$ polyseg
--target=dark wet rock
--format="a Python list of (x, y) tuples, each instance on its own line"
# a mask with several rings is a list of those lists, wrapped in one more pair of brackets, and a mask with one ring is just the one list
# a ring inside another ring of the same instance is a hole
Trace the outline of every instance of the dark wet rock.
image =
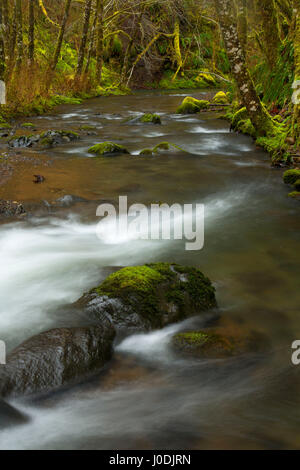
[(77, 308), (85, 310), (92, 318), (102, 322), (108, 319), (119, 329), (149, 330), (162, 327), (216, 307), (215, 290), (210, 281), (196, 268), (164, 263), (157, 263), (143, 266), (124, 268), (110, 275), (102, 284), (81, 297), (75, 304)]
[(40, 137), (41, 136), (35, 135), (37, 136), (21, 136), (16, 138), (9, 141), (9, 146), (13, 148), (26, 148), (31, 147), (39, 141)]
[(78, 134), (74, 132), (70, 131), (59, 131), (49, 130), (49, 131), (42, 133), (40, 137), (39, 143), (42, 147), (49, 148), (54, 147), (63, 143), (68, 143), (72, 141), (77, 140), (80, 138)]
[(84, 327), (54, 329), (35, 336), (26, 341), (15, 349), (7, 358), (7, 364), (0, 367), (0, 397), (36, 394), (53, 390), (78, 380), (83, 376), (99, 369), (111, 358), (113, 340), (116, 332), (109, 321), (103, 321), (101, 325)]
[(9, 217), (22, 215), (26, 213), (26, 212), (23, 206), (20, 202), (14, 201), (4, 200), (0, 200), (0, 217)]
[(45, 181), (45, 177), (41, 175), (34, 175), (35, 180), (33, 182), (36, 184), (43, 183)]
[(0, 400), (0, 429), (2, 429), (10, 426), (14, 426), (20, 424), (22, 424), (28, 421), (28, 418), (15, 408), (1, 399)]

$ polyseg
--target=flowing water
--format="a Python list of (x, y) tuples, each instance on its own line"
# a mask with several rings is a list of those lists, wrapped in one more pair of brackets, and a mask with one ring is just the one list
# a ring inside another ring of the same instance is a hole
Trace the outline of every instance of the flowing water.
[[(269, 155), (256, 148), (250, 138), (230, 133), (228, 123), (209, 113), (192, 116), (177, 116), (174, 112), (186, 93), (142, 92), (132, 96), (93, 99), (78, 106), (61, 107), (55, 114), (32, 119), (39, 129), (76, 129), (83, 125), (96, 126), (96, 132), (77, 141), (38, 153), (40, 158), (52, 162), (42, 170), (47, 180), (41, 185), (34, 185), (25, 171), (20, 183), (16, 181), (6, 188), (6, 196), (31, 201), (33, 197), (51, 201), (70, 194), (83, 198), (74, 205), (17, 222), (0, 224), (0, 338), (5, 340), (10, 350), (32, 335), (53, 327), (78, 325), (84, 320), (63, 309), (104, 278), (112, 266), (124, 266), (157, 261), (167, 261), (196, 266), (214, 281), (221, 317), (233, 320), (248, 331), (259, 331), (265, 335), (266, 352), (222, 360), (196, 360), (176, 357), (169, 346), (172, 335), (187, 324), (172, 325), (160, 331), (133, 335), (116, 344), (114, 357), (104, 370), (77, 386), (38, 400), (16, 400), (12, 403), (29, 417), (28, 423), (0, 431), (0, 449), (126, 449), (299, 448), (300, 400), (299, 376), (300, 368), (291, 364), (291, 343), (300, 337), (299, 286), (299, 207), (297, 202), (288, 198), (280, 170), (270, 170)], [(130, 202), (149, 204), (153, 202), (205, 204), (205, 245), (201, 251), (185, 251), (185, 241), (153, 241), (122, 239), (116, 244), (111, 230), (101, 242), (95, 233), (97, 204), (102, 200), (117, 201), (118, 195), (128, 195)], [(86, 150), (92, 145), (106, 139), (125, 145), (133, 155), (102, 159), (92, 159)], [(138, 116), (143, 112), (156, 112), (162, 116), (163, 126), (124, 124), (124, 118)], [(144, 157), (137, 155), (141, 149), (153, 147), (163, 140), (176, 144), (185, 150)], [(202, 319), (188, 320), (190, 326), (202, 326)], [(35, 149), (23, 151), (34, 157)], [(203, 93), (192, 93), (199, 99)]]

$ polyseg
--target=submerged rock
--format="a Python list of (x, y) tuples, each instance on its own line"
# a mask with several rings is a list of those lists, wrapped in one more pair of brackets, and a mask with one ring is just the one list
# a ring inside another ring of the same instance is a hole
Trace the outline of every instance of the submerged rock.
[(162, 142), (158, 144), (152, 149), (148, 149), (148, 148), (142, 150), (139, 154), (139, 155), (144, 156), (152, 156), (153, 154), (157, 154), (163, 152), (171, 150), (178, 150), (182, 152), (186, 152), (185, 150), (178, 146), (178, 145), (167, 142)]
[(139, 120), (142, 124), (143, 123), (161, 124), (162, 124), (160, 115), (147, 113), (140, 117)]
[(200, 111), (209, 109), (210, 104), (209, 101), (203, 100), (198, 100), (192, 97), (186, 97), (183, 101), (181, 105), (177, 108), (176, 113), (177, 114), (192, 114), (199, 113)]
[(130, 154), (128, 150), (123, 146), (112, 142), (105, 142), (97, 144), (94, 146), (89, 148), (88, 152), (97, 156), (114, 156), (120, 154)]
[(255, 353), (265, 351), (269, 346), (269, 342), (263, 333), (256, 331), (248, 331), (231, 321), (223, 320), (223, 326), (221, 320), (221, 325), (214, 328), (192, 331), (180, 332), (173, 336), (171, 345), (174, 351), (181, 354), (192, 356), (198, 358), (209, 358), (213, 359), (222, 358), (248, 353)]
[(0, 396), (4, 397), (33, 394), (50, 391), (76, 380), (88, 373), (100, 369), (112, 356), (112, 345), (115, 334), (115, 330), (109, 321), (104, 320), (101, 325), (84, 327), (55, 329), (42, 333), (31, 338), (18, 347), (8, 356), (6, 365), (0, 367)]
[(68, 143), (72, 141), (77, 140), (80, 138), (78, 134), (74, 132), (70, 131), (59, 131), (49, 130), (49, 131), (42, 133), (39, 140), (40, 145), (44, 147), (48, 147), (50, 148), (58, 145), (64, 143)]
[(40, 140), (40, 136), (38, 135), (36, 136), (21, 136), (17, 138), (13, 139), (9, 141), (8, 145), (13, 148), (24, 148), (31, 147), (35, 144)]
[(0, 400), (0, 429), (2, 429), (10, 426), (14, 426), (20, 424), (22, 424), (28, 421), (28, 418), (23, 414), (15, 408), (1, 399)]
[(101, 322), (108, 318), (117, 328), (144, 330), (149, 330), (163, 327), (171, 323), (177, 322), (212, 308), (216, 307), (215, 290), (210, 281), (196, 268), (164, 263), (156, 263), (142, 266), (124, 268), (110, 275), (100, 286), (93, 289), (78, 300), (75, 305), (79, 308), (88, 312), (92, 317), (97, 319)]
[(25, 214), (26, 212), (23, 206), (20, 202), (16, 201), (2, 200), (0, 200), (0, 217), (9, 217), (21, 215)]

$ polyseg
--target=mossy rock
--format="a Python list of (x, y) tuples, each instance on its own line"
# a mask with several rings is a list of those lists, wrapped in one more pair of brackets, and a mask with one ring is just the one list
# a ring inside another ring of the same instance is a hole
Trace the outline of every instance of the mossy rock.
[(51, 130), (43, 132), (40, 136), (40, 139), (39, 144), (43, 147), (50, 148), (59, 145), (63, 143), (67, 143), (72, 141), (80, 139), (80, 138), (79, 134), (73, 131), (69, 131), (61, 130), (63, 131), (52, 130)]
[(236, 129), (238, 125), (239, 122), (243, 120), (247, 120), (248, 118), (247, 110), (245, 106), (234, 113), (232, 119), (231, 118), (232, 128), (235, 129)]
[(151, 149), (145, 148), (147, 149), (143, 149), (139, 154), (139, 155), (144, 156), (152, 156), (153, 154), (153, 150)]
[(235, 129), (242, 133), (246, 135), (250, 135), (251, 137), (255, 138), (257, 134), (255, 129), (250, 119), (246, 119), (244, 120), (240, 120), (237, 125)]
[(192, 97), (186, 97), (183, 101), (181, 105), (177, 108), (176, 113), (177, 114), (195, 114), (200, 112), (200, 111), (209, 109), (210, 104), (209, 101), (203, 100), (198, 100)]
[(212, 359), (223, 358), (246, 353), (256, 353), (264, 351), (270, 346), (269, 341), (263, 333), (253, 330), (249, 332), (245, 328), (241, 328), (239, 325), (225, 319), (223, 319), (220, 326), (214, 328), (192, 331), (181, 332), (173, 336), (172, 341), (172, 347), (175, 352), (186, 355), (192, 356), (198, 358), (210, 358)]
[(83, 308), (99, 320), (109, 317), (116, 327), (120, 328), (146, 330), (163, 327), (171, 323), (177, 322), (189, 317), (216, 307), (215, 290), (209, 279), (202, 274), (199, 270), (193, 267), (186, 267), (175, 264), (163, 263), (157, 263), (124, 268), (110, 275), (102, 284), (83, 296), (75, 305), (81, 309)]
[(5, 122), (1, 122), (3, 123), (0, 123), (0, 130), (7, 130), (12, 129), (12, 127), (9, 123)]
[(80, 130), (85, 131), (92, 131), (96, 130), (96, 127), (95, 126), (87, 125), (82, 125), (81, 127), (80, 125)]
[(21, 124), (22, 129), (23, 128), (34, 129), (35, 127), (35, 125), (31, 123), (25, 123)]
[(103, 142), (89, 148), (88, 152), (97, 156), (113, 156), (123, 154), (130, 154), (129, 152), (124, 146), (116, 144), (112, 142)]
[(296, 181), (300, 179), (300, 170), (296, 169), (292, 169), (284, 172), (283, 179), (283, 180), (285, 184), (293, 185), (297, 182)]
[(225, 92), (221, 91), (217, 93), (212, 100), (212, 103), (217, 104), (222, 104), (226, 105), (230, 103), (229, 102), (228, 96)]
[(216, 79), (208, 72), (207, 73), (203, 72), (205, 73), (200, 73), (195, 79), (196, 83), (201, 84), (201, 87), (205, 86), (214, 87), (217, 85)]
[(298, 179), (297, 179), (293, 185), (296, 191), (300, 191), (300, 178)]
[(142, 123), (162, 124), (160, 115), (147, 113), (145, 114), (139, 118), (139, 121)]
[(298, 191), (294, 191), (290, 193), (289, 192), (288, 196), (295, 199), (299, 199), (300, 201), (300, 192)]

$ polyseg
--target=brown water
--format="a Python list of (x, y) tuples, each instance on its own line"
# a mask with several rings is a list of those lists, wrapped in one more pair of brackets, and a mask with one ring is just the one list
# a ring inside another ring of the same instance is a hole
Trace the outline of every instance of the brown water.
[[(93, 99), (79, 106), (62, 107), (53, 115), (32, 119), (38, 129), (76, 129), (85, 124), (96, 126), (96, 135), (85, 135), (78, 141), (45, 151), (21, 150), (22, 154), (37, 159), (36, 170), (47, 178), (44, 184), (32, 184), (32, 166), (24, 164), (14, 178), (0, 188), (6, 198), (26, 200), (29, 204), (43, 198), (49, 211), (21, 222), (2, 225), (0, 229), (1, 266), (0, 271), (0, 338), (6, 341), (10, 349), (34, 334), (55, 326), (72, 326), (81, 322), (69, 313), (63, 316), (63, 306), (75, 300), (106, 276), (106, 266), (123, 266), (155, 261), (169, 261), (197, 266), (213, 280), (217, 290), (217, 298), (223, 318), (233, 320), (247, 331), (256, 330), (266, 335), (266, 354), (244, 355), (235, 359), (197, 361), (174, 356), (169, 347), (171, 335), (184, 325), (172, 326), (158, 332), (130, 337), (117, 345), (115, 357), (105, 370), (85, 384), (46, 399), (32, 402), (16, 401), (15, 405), (31, 417), (30, 423), (0, 433), (0, 448), (123, 449), (300, 448), (299, 426), (300, 422), (299, 376), (300, 368), (291, 364), (291, 343), (300, 337), (299, 299), (299, 203), (287, 197), (287, 189), (282, 182), (280, 170), (271, 170), (268, 155), (256, 148), (250, 138), (230, 133), (228, 124), (209, 113), (193, 116), (178, 116), (173, 113), (186, 93), (143, 92), (132, 96)], [(205, 203), (205, 245), (202, 251), (185, 252), (184, 241), (131, 241), (116, 245), (99, 241), (95, 234), (97, 203), (102, 200), (116, 201), (119, 195), (128, 195), (129, 202)], [(86, 152), (90, 146), (105, 139), (124, 144), (134, 155), (95, 160)], [(186, 152), (171, 152), (151, 157), (139, 157), (142, 148), (151, 147), (162, 141), (169, 141), (182, 147)], [(124, 119), (142, 112), (156, 112), (162, 115), (163, 126), (125, 124)], [(54, 212), (50, 204), (56, 199), (70, 194), (87, 200)], [(199, 99), (203, 93), (192, 93)], [(199, 325), (199, 318), (191, 321)]]

